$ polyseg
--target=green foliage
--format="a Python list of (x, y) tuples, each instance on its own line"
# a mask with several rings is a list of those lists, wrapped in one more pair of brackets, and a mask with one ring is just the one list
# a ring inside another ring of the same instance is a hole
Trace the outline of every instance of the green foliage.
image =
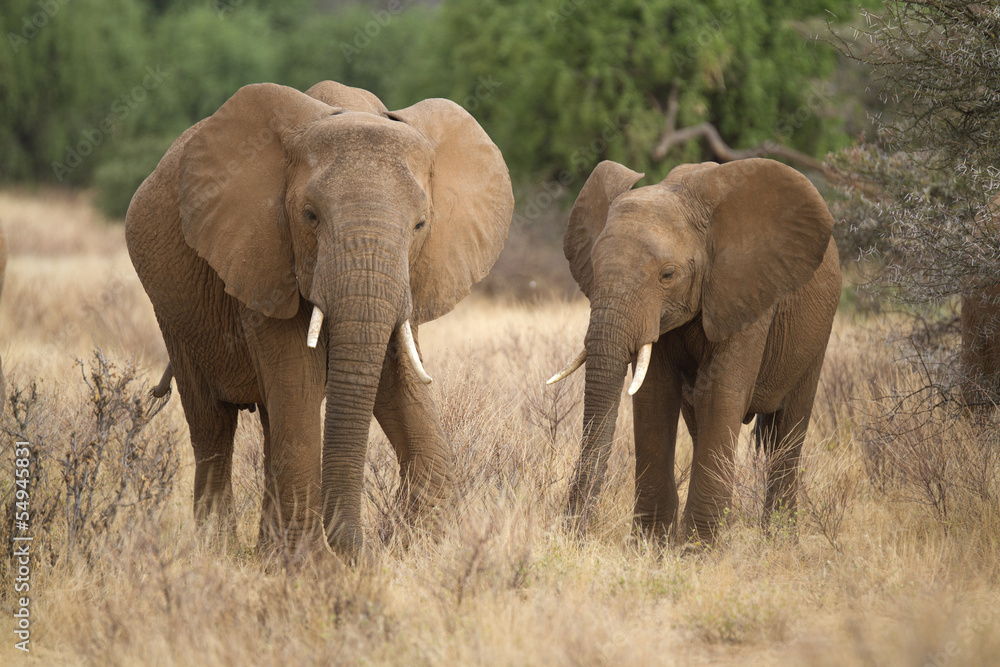
[(135, 0), (97, 0), (87, 3), (75, 3), (64, 0), (11, 0), (0, 15), (0, 73), (0, 180), (35, 179), (76, 184), (86, 183), (106, 146), (105, 134), (99, 126), (107, 119), (110, 126), (119, 127), (120, 119), (114, 108), (116, 99), (123, 93), (123, 82), (140, 81), (145, 64), (143, 32), (144, 11)]
[(175, 136), (143, 136), (127, 142), (120, 142), (115, 151), (98, 166), (94, 174), (93, 181), (98, 193), (96, 204), (106, 215), (117, 218), (124, 218), (133, 195), (143, 181), (156, 167), (159, 161), (174, 140)]
[[(451, 82), (443, 93), (455, 100), (473, 100), (483, 123), (500, 146), (512, 169), (549, 178), (566, 169), (572, 177), (584, 175), (601, 159), (614, 159), (654, 177), (664, 175), (674, 164), (705, 158), (702, 146), (694, 140), (659, 162), (651, 154), (665, 126), (664, 112), (675, 81), (678, 93), (678, 128), (711, 121), (737, 149), (775, 140), (816, 155), (845, 143), (840, 119), (824, 113), (832, 103), (813, 89), (813, 79), (830, 74), (837, 60), (834, 51), (809, 39), (806, 21), (828, 10), (843, 14), (853, 6), (849, 1), (825, 0), (773, 3), (756, 0), (723, 1), (657, 0), (641, 3), (618, 0), (596, 4), (583, 0), (526, 0), (514, 2), (455, 0), (446, 4), (442, 16), (449, 48), (442, 51), (445, 61), (431, 72), (451, 72)], [(500, 82), (496, 95), (476, 95), (484, 80)]]
[(517, 181), (560, 176), (565, 184), (587, 174), (600, 159), (616, 159), (656, 177), (678, 162), (703, 159), (705, 149), (695, 140), (656, 161), (650, 154), (664, 126), (664, 107), (676, 81), (680, 127), (711, 121), (736, 148), (776, 140), (816, 155), (843, 144), (842, 121), (825, 113), (829, 100), (812, 94), (812, 81), (831, 72), (835, 55), (809, 38), (807, 25), (825, 10), (844, 12), (852, 5), (844, 0), (800, 0), (773, 5), (762, 0), (664, 0), (594, 3), (583, 0), (448, 0), (440, 5), (413, 0), (324, 4), (312, 0), (108, 0), (10, 0), (0, 14), (4, 43), (0, 60), (0, 182), (31, 180), (97, 186), (105, 212), (120, 217), (138, 184), (172, 140), (197, 121), (213, 113), (240, 85), (271, 80), (304, 90), (326, 78), (371, 90), (393, 109), (433, 96), (453, 98), (476, 116), (503, 150)]

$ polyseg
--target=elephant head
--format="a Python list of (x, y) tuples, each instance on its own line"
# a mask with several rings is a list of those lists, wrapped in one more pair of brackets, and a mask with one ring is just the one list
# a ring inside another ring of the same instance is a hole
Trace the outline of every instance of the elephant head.
[(392, 113), (370, 92), (324, 81), (305, 93), (272, 83), (244, 86), (198, 128), (181, 157), (180, 214), (185, 240), (224, 280), (226, 292), (262, 316), (287, 319), (298, 315), (302, 298), (313, 311), (307, 345), (327, 341), (327, 401), (321, 477), (324, 524), (330, 544), (354, 555), (360, 546), (361, 485), (369, 427), (380, 376), (391, 335), (398, 330), (424, 380), (409, 325), (429, 321), (449, 311), (491, 267), (504, 244), (512, 214), (513, 198), (508, 173), (500, 152), (470, 114), (450, 100), (429, 99)]
[(762, 158), (721, 164), (709, 163), (677, 166), (660, 184), (630, 190), (643, 175), (608, 160), (596, 166), (573, 206), (564, 241), (565, 253), (577, 283), (590, 300), (591, 314), (583, 353), (549, 382), (557, 381), (586, 362), (586, 380), (582, 453), (570, 496), (570, 512), (578, 517), (586, 509), (585, 501), (601, 487), (628, 363), (637, 360), (630, 395), (642, 385), (652, 346), (660, 336), (699, 318), (705, 339), (718, 344), (762, 317), (781, 297), (807, 282), (822, 262), (833, 224), (823, 200), (806, 178), (790, 167)]

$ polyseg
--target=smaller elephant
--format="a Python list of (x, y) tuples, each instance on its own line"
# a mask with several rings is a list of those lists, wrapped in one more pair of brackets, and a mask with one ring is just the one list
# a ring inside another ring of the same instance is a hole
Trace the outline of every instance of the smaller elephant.
[(781, 509), (794, 516), (797, 467), (841, 287), (838, 256), (832, 237), (833, 220), (821, 196), (803, 175), (780, 163), (760, 158), (722, 164), (708, 163), (678, 166), (659, 184), (630, 190), (643, 175), (608, 160), (598, 165), (579, 194), (570, 216), (563, 246), (574, 277), (592, 305), (584, 352), (548, 382), (558, 381), (586, 362), (585, 403), (581, 457), (570, 490), (568, 513), (578, 521), (586, 519), (591, 499), (603, 484), (627, 365), (634, 359), (635, 367), (629, 394), (633, 396), (635, 448), (635, 524), (651, 535), (664, 537), (676, 526), (679, 501), (674, 474), (674, 454), (679, 412), (684, 418), (694, 445), (689, 491), (679, 538), (710, 542), (733, 492), (726, 480), (740, 426), (756, 418), (755, 439), (771, 459), (766, 495), (766, 513)]

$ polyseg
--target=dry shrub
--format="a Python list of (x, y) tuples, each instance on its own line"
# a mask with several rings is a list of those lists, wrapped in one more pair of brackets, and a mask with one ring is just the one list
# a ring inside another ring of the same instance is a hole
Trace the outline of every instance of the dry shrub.
[(886, 354), (883, 346), (890, 346), (892, 334), (875, 321), (867, 320), (864, 327), (848, 326), (841, 320), (837, 320), (825, 355), (823, 367), (817, 387), (811, 428), (834, 435), (839, 439), (849, 439), (853, 431), (864, 418), (864, 403), (868, 395), (867, 387), (873, 384), (883, 384), (894, 381), (898, 368), (892, 354)]
[(897, 363), (897, 372), (870, 386), (865, 417), (858, 435), (859, 448), (866, 477), (875, 491), (889, 498), (921, 506), (946, 531), (958, 525), (969, 527), (997, 524), (1000, 513), (1000, 436), (997, 429), (996, 414), (973, 412), (963, 407), (961, 396), (962, 376), (948, 342), (954, 339), (949, 328), (924, 327), (918, 340), (911, 336), (901, 341), (908, 355)]
[[(6, 462), (12, 462), (15, 442), (29, 442), (31, 473), (29, 482), (30, 532), (34, 539), (35, 553), (51, 564), (78, 555), (90, 563), (104, 552), (107, 540), (116, 541), (122, 527), (156, 522), (171, 495), (178, 466), (173, 431), (151, 435), (146, 429), (166, 403), (166, 399), (152, 399), (145, 384), (137, 380), (135, 367), (128, 361), (123, 366), (108, 361), (98, 348), (88, 371), (80, 361), (85, 395), (77, 404), (40, 392), (35, 382), (23, 389), (13, 380), (10, 404), (2, 426), (7, 435), (0, 456)], [(12, 519), (18, 506), (11, 486), (4, 485), (0, 491), (0, 503), (7, 518)], [(5, 520), (2, 528), (6, 544), (20, 524)]]
[(995, 423), (972, 420), (949, 404), (936, 401), (929, 390), (923, 389), (902, 394), (894, 391), (874, 398), (860, 439), (866, 474), (873, 487), (898, 499), (924, 506), (945, 530), (957, 523), (986, 521), (995, 522), (1000, 516), (1000, 434)]
[(855, 457), (847, 447), (838, 447), (831, 442), (819, 447), (817, 452), (806, 456), (798, 479), (798, 518), (821, 535), (835, 551), (842, 551), (841, 531), (850, 506), (856, 501), (859, 482)]

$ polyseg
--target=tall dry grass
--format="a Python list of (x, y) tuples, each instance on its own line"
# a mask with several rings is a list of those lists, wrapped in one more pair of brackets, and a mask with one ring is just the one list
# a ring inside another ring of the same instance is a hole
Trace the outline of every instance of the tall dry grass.
[[(888, 397), (902, 397), (917, 378), (894, 361), (885, 325), (841, 316), (836, 323), (806, 447), (797, 530), (786, 523), (760, 529), (761, 467), (744, 431), (733, 475), (737, 487), (720, 544), (706, 553), (687, 557), (631, 535), (632, 446), (630, 401), (623, 401), (606, 485), (592, 530), (582, 541), (564, 529), (561, 511), (580, 441), (583, 374), (550, 388), (542, 382), (579, 349), (587, 322), (586, 303), (556, 301), (528, 306), (473, 299), (419, 333), (456, 461), (456, 494), (437, 533), (412, 533), (393, 505), (397, 473), (390, 446), (373, 424), (366, 477), (365, 527), (378, 555), (373, 571), (351, 570), (329, 557), (298, 568), (258, 558), (253, 549), (261, 495), (261, 441), (257, 417), (243, 412), (237, 437), (234, 485), (238, 530), (234, 540), (195, 529), (191, 517), (193, 461), (177, 396), (149, 420), (144, 389), (158, 378), (166, 358), (151, 309), (129, 265), (121, 227), (104, 223), (75, 195), (0, 193), (0, 215), (13, 250), (0, 311), (0, 351), (21, 407), (7, 410), (0, 439), (0, 514), (8, 510), (12, 466), (11, 433), (28, 436), (46, 469), (33, 488), (35, 551), (31, 586), (31, 655), (14, 650), (11, 582), (0, 580), (0, 662), (29, 658), (47, 664), (288, 664), (321, 663), (466, 664), (1000, 664), (1000, 545), (994, 429), (938, 410), (911, 425)], [(99, 460), (88, 523), (81, 523), (74, 492)], [(689, 464), (691, 444), (681, 428), (678, 469)], [(938, 511), (927, 490), (944, 489), (948, 512)]]

